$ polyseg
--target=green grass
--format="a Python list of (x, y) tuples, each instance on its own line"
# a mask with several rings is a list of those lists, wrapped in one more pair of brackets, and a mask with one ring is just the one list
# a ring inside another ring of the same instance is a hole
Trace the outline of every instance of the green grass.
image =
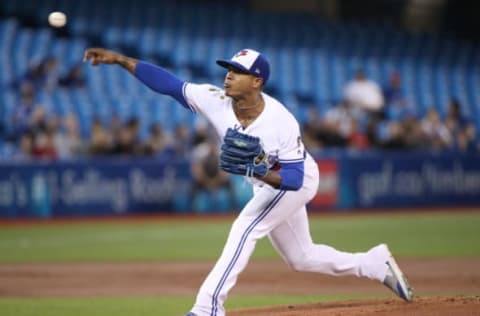
[[(98, 223), (74, 223), (50, 225), (31, 225), (0, 228), (0, 263), (41, 262), (124, 261), (144, 261), (165, 260), (172, 261), (195, 260), (214, 260), (219, 255), (227, 236), (232, 219), (205, 222), (182, 220), (164, 222), (160, 221), (123, 223), (102, 222)], [(386, 242), (398, 257), (480, 257), (480, 213), (464, 213), (456, 214), (432, 213), (419, 215), (389, 216), (384, 214), (356, 217), (313, 217), (310, 222), (312, 236), (315, 242), (328, 244), (342, 250), (353, 251), (361, 251), (381, 242)], [(278, 257), (266, 238), (258, 244), (254, 254), (255, 258), (270, 259)]]
[[(84, 298), (0, 298), (0, 312), (2, 316), (83, 316), (87, 315), (92, 316), (176, 316), (183, 315), (181, 311), (187, 312), (193, 303), (192, 297), (174, 296), (164, 296), (160, 297), (126, 297), (116, 298), (106, 297)], [(228, 310), (242, 308), (255, 307), (265, 305), (273, 306), (273, 305), (298, 304), (310, 303), (333, 300), (339, 300), (359, 298), (366, 298), (370, 296), (348, 296), (344, 295), (328, 296), (304, 296), (235, 296), (231, 298), (226, 306)]]
[(316, 241), (321, 241), (339, 248), (351, 251), (362, 251), (380, 242), (386, 242), (397, 257), (480, 257), (480, 213), (455, 213), (450, 214), (438, 213), (415, 215), (393, 216), (380, 215), (356, 218), (352, 217), (333, 219), (326, 221), (320, 220), (320, 223), (312, 225), (312, 234)]
[[(213, 260), (217, 258), (224, 244), (232, 219), (205, 222), (184, 220), (168, 221), (153, 220), (144, 222), (120, 223), (104, 222), (0, 227), (0, 263), (98, 261), (143, 261), (166, 260), (173, 261), (196, 260)], [(480, 213), (440, 213), (389, 216), (382, 214), (354, 217), (312, 217), (310, 222), (313, 241), (329, 244), (341, 250), (361, 251), (381, 242), (387, 242), (398, 257), (480, 257)], [(0, 298), (0, 316), (78, 316), (82, 315), (121, 316), (134, 315), (143, 316), (175, 316), (187, 311), (193, 302), (194, 297), (174, 296), (151, 297), (39, 298)], [(227, 309), (242, 308), (269, 305), (299, 304), (313, 302), (362, 298), (367, 296), (340, 295), (334, 296), (302, 296), (232, 296), (227, 303)], [(254, 258), (280, 260), (266, 238), (256, 248)]]

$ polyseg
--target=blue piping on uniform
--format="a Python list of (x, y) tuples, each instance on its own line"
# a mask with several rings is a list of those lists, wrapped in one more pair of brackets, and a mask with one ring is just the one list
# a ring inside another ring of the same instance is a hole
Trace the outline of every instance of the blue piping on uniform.
[(286, 191), (280, 191), (267, 206), (253, 222), (248, 226), (246, 230), (243, 234), (239, 244), (232, 259), (229, 264), (214, 292), (212, 299), (212, 305), (211, 316), (216, 316), (217, 310), (218, 296), (228, 276), (236, 262), (245, 244), (246, 240), (248, 236), (258, 223), (268, 215), (268, 214), (284, 195), (285, 195)]

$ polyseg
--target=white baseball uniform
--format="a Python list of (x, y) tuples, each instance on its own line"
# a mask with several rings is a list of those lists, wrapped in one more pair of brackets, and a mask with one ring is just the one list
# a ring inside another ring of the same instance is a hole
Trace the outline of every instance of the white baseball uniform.
[(240, 128), (239, 132), (259, 137), (264, 150), (270, 155), (277, 155), (280, 165), (304, 161), (304, 177), (302, 187), (296, 191), (279, 190), (257, 179), (250, 178), (254, 194), (252, 198), (245, 206), (233, 224), (222, 253), (216, 264), (200, 288), (195, 304), (191, 312), (199, 316), (220, 316), (225, 315), (224, 303), (230, 290), (235, 284), (238, 276), (246, 266), (257, 241), (267, 235), (274, 247), (290, 267), (297, 271), (315, 272), (333, 275), (353, 275), (383, 281), (387, 272), (386, 260), (389, 254), (381, 247), (376, 247), (365, 253), (344, 253), (325, 245), (314, 244), (310, 236), (306, 205), (316, 194), (319, 181), (319, 175), (316, 162), (305, 150), (300, 137), (300, 128), (295, 118), (280, 102), (266, 94), (262, 93), (265, 104), (264, 110), (250, 125), (243, 129), (233, 110), (232, 99), (224, 94), (223, 90), (212, 85), (186, 83), (183, 88), (183, 95), (192, 111), (203, 114), (213, 125), (222, 139), (228, 128)]

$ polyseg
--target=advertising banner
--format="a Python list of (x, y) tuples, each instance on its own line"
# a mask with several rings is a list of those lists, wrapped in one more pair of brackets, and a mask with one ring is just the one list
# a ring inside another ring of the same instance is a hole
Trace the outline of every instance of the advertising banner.
[(382, 154), (365, 157), (345, 157), (341, 159), (340, 183), (342, 187), (341, 206), (346, 207), (397, 207), (420, 206), (467, 205), (480, 205), (480, 160), (478, 155), (453, 155), (409, 154), (388, 155)]
[[(129, 213), (194, 211), (195, 205), (190, 198), (189, 192), (192, 181), (188, 161), (174, 162), (152, 159), (121, 159), (115, 158), (48, 163), (44, 162), (0, 163), (0, 218), (110, 215)], [(462, 155), (405, 153), (372, 153), (352, 154), (344, 152), (340, 154), (317, 157), (320, 180), (317, 194), (308, 206), (310, 210), (317, 211), (337, 209), (344, 210), (364, 208), (480, 205), (480, 155)], [(252, 190), (242, 181), (233, 181), (237, 198)], [(206, 199), (202, 211), (213, 212), (219, 208), (218, 200)], [(225, 206), (226, 210), (239, 209), (249, 200), (250, 196), (237, 207)]]
[(119, 214), (127, 212), (143, 212), (175, 209), (179, 193), (186, 192), (190, 181), (190, 175), (187, 161), (174, 164), (150, 160), (137, 160), (101, 159), (103, 160), (45, 163), (4, 163), (0, 165), (0, 217), (37, 217), (110, 214)]

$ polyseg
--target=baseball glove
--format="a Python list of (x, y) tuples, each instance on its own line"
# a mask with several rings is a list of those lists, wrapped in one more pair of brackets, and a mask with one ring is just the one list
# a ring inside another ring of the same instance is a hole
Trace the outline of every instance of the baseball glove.
[(221, 147), (220, 166), (223, 170), (229, 173), (243, 175), (250, 177), (263, 177), (269, 172), (269, 166), (267, 157), (260, 143), (260, 138), (241, 133), (234, 129), (229, 128), (224, 138), (224, 142)]

